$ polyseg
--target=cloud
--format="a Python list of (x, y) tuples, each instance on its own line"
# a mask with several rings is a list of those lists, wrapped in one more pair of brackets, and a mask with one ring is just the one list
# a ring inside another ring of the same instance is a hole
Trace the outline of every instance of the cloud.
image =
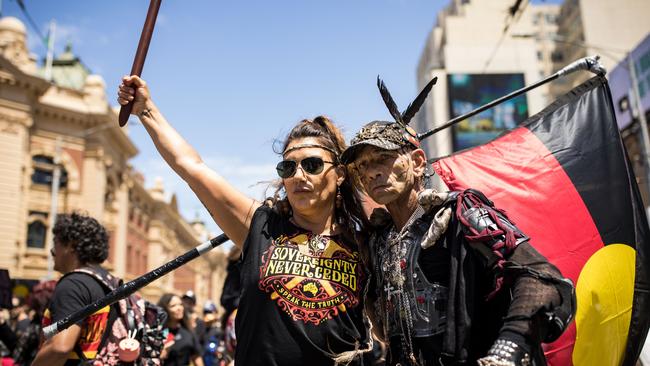
[(55, 39), (55, 49), (61, 49), (56, 47), (57, 46), (64, 45), (70, 42), (76, 46), (80, 46), (84, 44), (82, 34), (86, 34), (86, 32), (76, 25), (62, 24), (64, 23), (56, 23)]

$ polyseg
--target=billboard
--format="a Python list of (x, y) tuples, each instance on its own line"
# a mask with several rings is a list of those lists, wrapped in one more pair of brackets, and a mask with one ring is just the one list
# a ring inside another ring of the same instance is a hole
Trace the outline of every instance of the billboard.
[[(513, 73), (511, 74), (449, 74), (447, 78), (450, 118), (454, 118), (468, 112), (525, 86), (523, 73)], [(526, 96), (522, 95), (500, 104), (453, 126), (452, 131), (453, 146), (454, 152), (482, 144), (498, 136), (504, 131), (515, 127), (528, 118), (528, 109)]]
[[(632, 109), (633, 97), (631, 91), (631, 80), (628, 68), (629, 66), (629, 60), (626, 56), (608, 75), (609, 83), (612, 95), (617, 122), (620, 130), (626, 128), (632, 121), (633, 107)], [(647, 113), (650, 109), (650, 33), (645, 38), (630, 54), (634, 63), (637, 79), (637, 84), (643, 109)]]

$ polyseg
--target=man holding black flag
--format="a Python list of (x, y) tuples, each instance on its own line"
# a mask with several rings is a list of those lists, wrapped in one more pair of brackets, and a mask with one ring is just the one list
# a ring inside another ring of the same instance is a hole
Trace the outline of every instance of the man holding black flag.
[(385, 206), (387, 210), (375, 209), (370, 219), (374, 227), (369, 240), (369, 267), (373, 272), (367, 303), (375, 328), (389, 345), (388, 365), (449, 365), (478, 364), (483, 366), (520, 365), (545, 365), (540, 343), (556, 340), (570, 322), (575, 311), (572, 284), (561, 276), (560, 272), (530, 245), (526, 236), (480, 192), (471, 190), (441, 193), (424, 189), (427, 160), (415, 132), (407, 125), (424, 101), (434, 82), (430, 83), (411, 106), (401, 115), (382, 81), (378, 80), (382, 96), (396, 122), (374, 121), (364, 126), (342, 156), (342, 162), (352, 165), (363, 190), (376, 202)]

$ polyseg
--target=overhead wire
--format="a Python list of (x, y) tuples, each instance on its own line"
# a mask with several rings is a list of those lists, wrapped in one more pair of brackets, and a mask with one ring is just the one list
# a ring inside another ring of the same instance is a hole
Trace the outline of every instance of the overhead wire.
[(513, 6), (509, 7), (508, 10), (509, 15), (506, 19), (506, 23), (504, 27), (503, 31), (491, 53), (486, 62), (481, 73), (484, 74), (490, 65), (504, 40), (512, 24), (514, 24), (519, 18), (529, 3), (529, 0), (515, 0)]
[(48, 48), (47, 39), (47, 37), (45, 37), (27, 9), (24, 3), (24, 0), (15, 0), (19, 7), (23, 13), (29, 24), (31, 26), (38, 36), (43, 43), (46, 49)]

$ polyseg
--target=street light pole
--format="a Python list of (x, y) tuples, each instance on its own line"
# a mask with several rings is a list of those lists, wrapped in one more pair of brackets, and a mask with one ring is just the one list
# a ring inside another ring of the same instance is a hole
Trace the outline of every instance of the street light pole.
[(61, 169), (60, 160), (61, 162), (62, 139), (59, 135), (56, 140), (54, 163), (54, 167), (52, 179), (51, 200), (49, 219), (49, 235), (47, 235), (47, 243), (46, 247), (47, 255), (47, 279), (53, 279), (53, 259), (51, 251), (53, 247), (53, 237), (54, 235), (52, 230), (56, 222), (56, 218), (58, 209), (58, 196), (60, 185)]

